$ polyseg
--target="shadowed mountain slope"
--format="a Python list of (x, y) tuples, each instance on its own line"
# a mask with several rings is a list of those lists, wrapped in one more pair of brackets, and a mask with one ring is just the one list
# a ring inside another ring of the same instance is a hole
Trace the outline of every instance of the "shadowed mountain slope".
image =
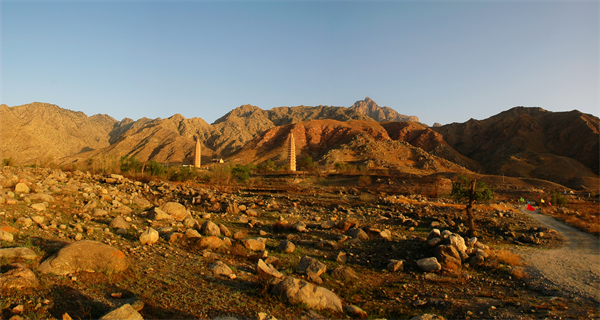
[(545, 179), (576, 188), (581, 188), (581, 184), (590, 188), (592, 184), (597, 185), (599, 158), (599, 119), (591, 115), (582, 113), (576, 110), (568, 112), (550, 112), (540, 108), (516, 107), (484, 120), (470, 120), (465, 123), (455, 123), (432, 129), (442, 135), (449, 145), (462, 154), (478, 162), (486, 173)]

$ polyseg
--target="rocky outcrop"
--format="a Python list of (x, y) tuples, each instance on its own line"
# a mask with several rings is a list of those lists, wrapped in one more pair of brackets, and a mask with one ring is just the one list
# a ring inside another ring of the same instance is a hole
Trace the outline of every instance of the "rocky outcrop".
[(404, 121), (419, 122), (419, 119), (415, 116), (410, 116), (402, 115), (390, 108), (385, 106), (383, 107), (378, 106), (373, 100), (368, 97), (367, 96), (364, 100), (360, 100), (355, 102), (349, 109), (353, 110), (361, 114), (363, 114), (379, 122), (400, 121)]

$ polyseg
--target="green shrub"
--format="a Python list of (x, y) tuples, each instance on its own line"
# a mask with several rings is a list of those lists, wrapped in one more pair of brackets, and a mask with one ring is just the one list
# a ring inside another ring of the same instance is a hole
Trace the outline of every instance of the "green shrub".
[(146, 168), (147, 172), (152, 176), (160, 176), (164, 175), (166, 171), (165, 167), (161, 164), (154, 160), (152, 160), (147, 164)]
[(142, 162), (137, 159), (133, 156), (122, 156), (120, 159), (120, 168), (121, 172), (134, 173), (136, 173), (141, 172), (142, 166)]
[(250, 177), (249, 176), (250, 168), (251, 167), (238, 164), (237, 164), (232, 168), (231, 169), (231, 175), (236, 179), (239, 181), (243, 182), (248, 181)]
[(551, 203), (554, 205), (564, 205), (568, 204), (568, 200), (566, 196), (564, 196), (557, 192), (554, 192), (551, 199)]
[(2, 166), (14, 166), (14, 159), (13, 161), (12, 157), (8, 157), (10, 158), (6, 158), (2, 159)]

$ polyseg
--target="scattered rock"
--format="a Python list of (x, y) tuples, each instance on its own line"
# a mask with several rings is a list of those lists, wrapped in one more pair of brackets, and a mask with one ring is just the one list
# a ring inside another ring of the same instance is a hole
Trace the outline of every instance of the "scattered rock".
[(434, 271), (441, 270), (441, 266), (438, 262), (436, 258), (437, 257), (428, 257), (430, 258), (426, 258), (418, 260), (417, 259), (417, 264), (422, 271), (429, 272)]
[(139, 238), (140, 243), (143, 245), (151, 245), (159, 241), (159, 232), (152, 228), (149, 228), (141, 234)]
[(271, 291), (273, 295), (283, 298), (292, 304), (301, 304), (309, 308), (318, 310), (327, 309), (342, 313), (342, 306), (340, 298), (329, 290), (302, 280), (291, 277), (287, 277), (277, 283), (276, 283)]
[(295, 245), (290, 241), (286, 240), (282, 240), (279, 244), (277, 249), (284, 252), (289, 253), (293, 253), (295, 249)]
[(219, 237), (221, 234), (220, 229), (216, 224), (211, 221), (206, 220), (202, 225), (200, 231), (203, 234), (207, 236), (212, 236)]
[(262, 259), (259, 259), (257, 265), (256, 270), (257, 274), (261, 275), (265, 275), (270, 277), (279, 278), (283, 277), (283, 274), (281, 273), (272, 266), (271, 265), (267, 265)]
[(106, 314), (99, 318), (99, 320), (143, 320), (143, 317), (129, 304), (125, 304), (110, 311)]
[(159, 207), (162, 211), (168, 214), (174, 219), (178, 221), (182, 221), (189, 217), (191, 217), (191, 215), (186, 208), (186, 207), (179, 203), (175, 202), (168, 202)]
[(96, 241), (84, 240), (69, 244), (41, 263), (37, 270), (43, 273), (51, 273), (59, 275), (64, 275), (81, 271), (86, 271), (91, 270), (97, 272), (120, 272), (128, 269), (128, 262), (124, 253), (110, 246)]
[(219, 275), (229, 276), (233, 272), (229, 266), (228, 266), (223, 262), (219, 260), (217, 260), (209, 266), (209, 270), (210, 268), (216, 276)]
[(19, 259), (34, 260), (38, 258), (38, 255), (32, 250), (28, 248), (24, 247), (15, 247), (13, 248), (4, 248), (0, 249), (0, 259), (5, 259), (12, 260)]
[(242, 240), (242, 243), (246, 249), (253, 251), (264, 251), (265, 249), (265, 242), (262, 241), (258, 239), (246, 239)]
[(33, 271), (23, 265), (18, 263), (9, 265), (15, 268), (4, 273), (0, 274), (0, 288), (4, 290), (15, 288), (13, 289), (31, 288), (39, 286), (39, 282)]

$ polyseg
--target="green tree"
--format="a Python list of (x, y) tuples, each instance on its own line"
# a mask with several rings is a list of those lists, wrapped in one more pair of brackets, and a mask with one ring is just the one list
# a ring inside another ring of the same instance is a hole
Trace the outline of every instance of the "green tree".
[(266, 160), (268, 161), (263, 162), (257, 166), (257, 171), (263, 173), (273, 171), (277, 168), (276, 167), (275, 163), (271, 160)]
[(121, 172), (134, 173), (140, 172), (142, 168), (142, 163), (134, 156), (122, 156), (120, 159), (120, 168)]
[(306, 170), (311, 172), (315, 170), (316, 166), (312, 158), (312, 157), (309, 156), (299, 161), (300, 166)]
[(231, 169), (231, 173), (233, 177), (242, 182), (249, 180), (249, 173), (251, 169), (250, 167), (239, 164), (237, 164)]
[(468, 177), (462, 175), (458, 177), (457, 181), (453, 182), (451, 196), (458, 201), (468, 200), (468, 203), (466, 209), (469, 230), (468, 233), (470, 237), (476, 236), (476, 230), (473, 213), (473, 206), (476, 201), (490, 201), (493, 197), (493, 191), (484, 183), (475, 179), (470, 180)]
[(148, 173), (152, 176), (159, 176), (164, 175), (166, 171), (164, 166), (158, 162), (154, 160), (151, 160), (147, 165), (147, 169)]

